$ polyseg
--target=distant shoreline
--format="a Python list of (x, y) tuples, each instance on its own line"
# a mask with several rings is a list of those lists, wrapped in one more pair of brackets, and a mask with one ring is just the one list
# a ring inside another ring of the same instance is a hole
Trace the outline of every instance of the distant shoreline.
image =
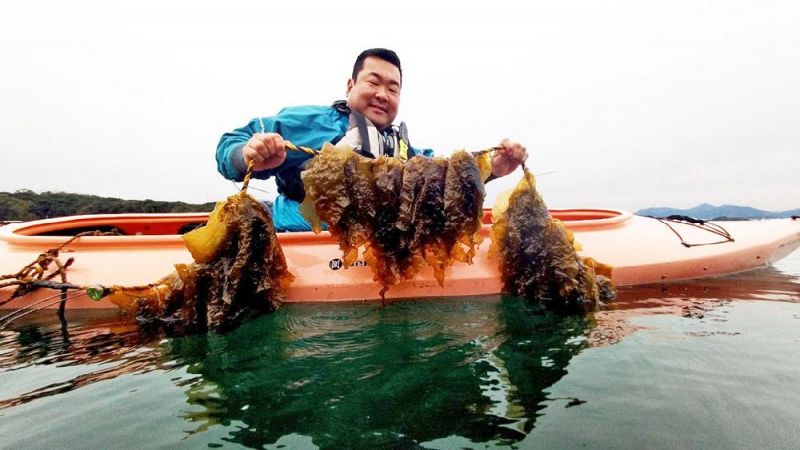
[(705, 220), (728, 220), (745, 219), (750, 220), (784, 218), (789, 218), (793, 216), (800, 216), (800, 208), (786, 211), (767, 211), (745, 206), (731, 205), (724, 205), (718, 206), (707, 204), (702, 204), (695, 207), (687, 209), (680, 209), (665, 207), (656, 207), (637, 210), (634, 214), (655, 217), (664, 217), (672, 215), (682, 215)]
[[(210, 212), (217, 202), (189, 203), (177, 201), (129, 200), (112, 197), (104, 197), (93, 195), (48, 191), (39, 193), (29, 190), (19, 190), (12, 193), (0, 191), (0, 221), (25, 221), (84, 214), (154, 213), (199, 212)], [(786, 211), (767, 211), (745, 206), (702, 204), (692, 208), (684, 209), (665, 207), (653, 207), (636, 210), (634, 214), (655, 217), (664, 217), (672, 215), (682, 215), (705, 220), (728, 220), (743, 219), (752, 220), (778, 218), (787, 218), (800, 215), (800, 208)]]
[(0, 192), (0, 221), (26, 221), (65, 216), (88, 214), (150, 213), (205, 212), (210, 212), (215, 207), (215, 202), (196, 204), (181, 202), (146, 200), (128, 200), (111, 197), (103, 197), (92, 195), (58, 192), (46, 192), (38, 193), (28, 190), (19, 190), (13, 193), (5, 192)]

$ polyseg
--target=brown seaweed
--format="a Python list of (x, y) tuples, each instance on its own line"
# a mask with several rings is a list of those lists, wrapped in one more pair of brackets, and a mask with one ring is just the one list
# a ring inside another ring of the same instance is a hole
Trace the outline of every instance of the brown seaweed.
[(483, 180), (488, 175), (488, 171), (476, 164), (476, 158), (464, 151), (456, 152), (449, 158), (445, 181), (444, 213), (446, 218), (443, 238), (446, 247), (451, 248), (451, 256), (457, 261), (471, 263), (475, 253), (475, 247), (481, 243), (480, 231), (482, 226), (483, 208), (485, 193)]
[(184, 239), (196, 262), (189, 264), (176, 264), (176, 271), (150, 286), (129, 288), (116, 286), (111, 289), (110, 300), (125, 310), (133, 313), (142, 325), (162, 327), (172, 334), (187, 334), (211, 330), (222, 332), (235, 328), (245, 317), (274, 311), (286, 296), (286, 291), (293, 278), (288, 269), (276, 237), (271, 215), (261, 202), (242, 192), (218, 203), (207, 225), (184, 235)]
[(344, 256), (345, 267), (349, 267), (358, 257), (358, 249), (367, 243), (373, 231), (372, 226), (376, 212), (375, 194), (372, 185), (372, 168), (369, 160), (355, 153), (351, 149), (326, 146), (317, 156), (309, 161), (308, 167), (300, 174), (306, 187), (306, 196), (300, 210), (308, 219), (316, 233), (321, 232), (322, 222), (328, 224), (329, 231), (339, 244)]
[(326, 146), (308, 165), (302, 176), (307, 193), (300, 209), (318, 233), (322, 222), (327, 223), (332, 235), (339, 243), (344, 255), (346, 269), (358, 256), (359, 247), (364, 249), (364, 257), (374, 274), (374, 279), (382, 285), (381, 296), (392, 285), (411, 278), (425, 265), (431, 266), (439, 283), (443, 283), (445, 270), (454, 260), (470, 262), (478, 245), (484, 195), (483, 178), (486, 171), (486, 158), (476, 158), (465, 152), (457, 152), (450, 159), (415, 157), (404, 163), (386, 156), (375, 159), (364, 158), (346, 147)]
[(381, 157), (374, 162), (372, 171), (374, 183), (375, 203), (376, 207), (373, 228), (373, 236), (365, 246), (364, 257), (368, 265), (373, 268), (375, 280), (382, 285), (381, 295), (383, 295), (388, 287), (398, 283), (404, 279), (411, 279), (415, 272), (412, 268), (413, 256), (404, 237), (404, 232), (396, 226), (399, 213), (400, 195), (402, 187), (404, 170), (404, 164), (395, 158)]
[(541, 303), (550, 309), (570, 313), (592, 311), (599, 301), (613, 298), (615, 291), (610, 281), (611, 268), (590, 258), (584, 258), (577, 254), (575, 242), (571, 232), (558, 221), (551, 217), (541, 196), (535, 189), (535, 177), (526, 170), (523, 177), (509, 197), (507, 205), (498, 202), (493, 212), (492, 243), (490, 253), (499, 257), (500, 267), (505, 292)]
[(445, 177), (448, 163), (445, 158), (428, 158), (421, 156), (416, 156), (407, 162), (404, 169), (403, 183), (400, 195), (399, 215), (395, 226), (403, 232), (403, 244), (409, 249), (412, 259), (411, 264), (414, 274), (426, 263), (433, 268), (435, 277), (439, 283), (443, 283), (444, 271), (449, 261), (450, 249), (446, 247), (443, 235), (446, 221), (444, 210)]

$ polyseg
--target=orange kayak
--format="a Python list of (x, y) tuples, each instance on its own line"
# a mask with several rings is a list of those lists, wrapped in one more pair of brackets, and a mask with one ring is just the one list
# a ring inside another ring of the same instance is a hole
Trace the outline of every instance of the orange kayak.
[[(553, 209), (550, 213), (572, 231), (583, 249), (581, 253), (614, 267), (612, 281), (618, 286), (657, 283), (730, 274), (769, 265), (800, 247), (800, 221), (789, 219), (731, 222), (719, 222), (732, 240), (722, 238), (719, 234), (684, 223), (666, 222), (609, 209)], [(173, 264), (193, 261), (179, 233), (206, 221), (207, 214), (130, 214), (77, 216), (10, 224), (0, 227), (0, 274), (13, 274), (34, 260), (45, 250), (58, 247), (76, 233), (87, 230), (116, 228), (125, 235), (81, 237), (62, 250), (60, 259), (75, 258), (68, 270), (68, 282), (79, 285), (134, 286), (152, 283), (173, 271)], [(371, 271), (363, 260), (358, 260), (350, 267), (342, 267), (341, 252), (328, 233), (279, 233), (278, 238), (295, 279), (288, 293), (288, 302), (313, 302), (367, 300), (379, 299), (380, 286), (373, 281)], [(391, 287), (386, 298), (461, 296), (495, 294), (502, 290), (498, 261), (488, 256), (491, 215), (488, 211), (484, 218), (484, 239), (471, 265), (456, 262), (447, 269), (444, 286), (439, 285), (429, 267), (421, 271), (416, 278)], [(53, 290), (42, 289), (2, 305), (2, 309), (17, 309), (54, 295)], [(82, 295), (67, 301), (67, 308), (74, 309), (115, 307), (105, 300), (96, 302)], [(9, 298), (12, 288), (0, 288), (0, 303)]]

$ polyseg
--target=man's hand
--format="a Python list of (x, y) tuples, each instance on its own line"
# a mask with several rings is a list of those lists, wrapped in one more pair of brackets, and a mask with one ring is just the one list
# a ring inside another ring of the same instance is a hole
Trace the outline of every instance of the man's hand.
[(270, 169), (280, 166), (284, 161), (286, 157), (286, 147), (285, 142), (281, 135), (274, 133), (255, 133), (247, 142), (242, 149), (242, 155), (246, 166), (252, 160), (254, 163), (254, 171)]
[(513, 142), (508, 139), (503, 139), (499, 145), (492, 158), (492, 174), (496, 177), (501, 177), (509, 174), (515, 170), (519, 165), (527, 159), (528, 155), (525, 147), (517, 142)]

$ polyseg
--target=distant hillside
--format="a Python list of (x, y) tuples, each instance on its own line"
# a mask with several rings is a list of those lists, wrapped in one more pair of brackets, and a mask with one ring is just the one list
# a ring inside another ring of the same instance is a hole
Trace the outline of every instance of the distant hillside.
[(731, 205), (726, 205), (716, 206), (708, 204), (702, 204), (689, 209), (680, 209), (664, 207), (657, 207), (641, 209), (635, 212), (638, 215), (657, 217), (663, 217), (671, 215), (684, 215), (699, 219), (709, 220), (723, 218), (761, 219), (778, 218), (787, 218), (793, 216), (800, 216), (800, 209), (776, 212), (774, 211), (766, 211), (750, 207)]
[(27, 190), (20, 190), (13, 193), (0, 192), (0, 221), (24, 221), (72, 215), (89, 214), (130, 213), (202, 212), (212, 211), (215, 203), (192, 204), (181, 202), (174, 202), (147, 200), (126, 200), (115, 198), (60, 192), (49, 192), (37, 193)]

